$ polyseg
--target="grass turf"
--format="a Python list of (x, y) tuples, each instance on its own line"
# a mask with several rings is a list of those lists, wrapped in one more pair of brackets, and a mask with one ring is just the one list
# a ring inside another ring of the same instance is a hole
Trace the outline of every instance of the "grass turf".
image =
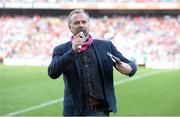
[[(130, 116), (134, 115), (139, 116), (169, 116), (180, 115), (180, 92), (179, 94), (180, 86), (180, 70), (156, 70), (143, 68), (139, 68), (137, 74), (133, 77), (138, 80), (131, 80), (127, 77), (114, 70), (114, 82), (123, 81), (119, 84), (116, 84), (115, 89), (117, 101), (117, 105), (118, 111), (114, 115), (112, 112), (111, 116)], [(50, 79), (47, 74), (47, 67), (18, 66), (8, 66), (0, 65), (0, 117), (20, 110), (28, 109), (31, 107), (35, 107), (48, 102), (59, 99), (63, 97), (63, 91), (64, 85), (62, 77), (58, 79), (54, 80)], [(51, 104), (24, 112), (20, 112), (12, 115), (21, 116), (57, 116), (62, 115), (62, 109), (63, 101)], [(124, 80), (128, 80), (127, 82), (123, 82)]]

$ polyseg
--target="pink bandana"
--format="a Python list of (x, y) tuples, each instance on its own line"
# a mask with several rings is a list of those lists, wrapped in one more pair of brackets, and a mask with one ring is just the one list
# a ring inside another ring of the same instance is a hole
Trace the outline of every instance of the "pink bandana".
[[(88, 49), (92, 43), (93, 41), (92, 37), (89, 33), (89, 36), (87, 40), (82, 46), (80, 50), (80, 52), (82, 52)], [(73, 37), (71, 37), (71, 42), (73, 39)]]

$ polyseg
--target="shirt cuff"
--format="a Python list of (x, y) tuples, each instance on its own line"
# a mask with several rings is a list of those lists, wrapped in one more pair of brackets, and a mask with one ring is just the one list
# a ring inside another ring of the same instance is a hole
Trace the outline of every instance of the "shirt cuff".
[(135, 74), (137, 70), (137, 66), (133, 63), (128, 64), (130, 65), (132, 69), (131, 73), (128, 74), (129, 77), (131, 77)]

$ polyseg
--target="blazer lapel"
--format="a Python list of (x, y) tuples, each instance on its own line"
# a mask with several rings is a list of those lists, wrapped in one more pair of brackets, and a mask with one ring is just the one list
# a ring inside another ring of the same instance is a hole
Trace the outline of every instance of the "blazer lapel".
[[(81, 77), (80, 64), (80, 59), (78, 55), (77, 57), (74, 61), (76, 69), (77, 69), (78, 75), (78, 79), (80, 84), (81, 84), (81, 79), (82, 75)], [(81, 97), (81, 85), (80, 85), (76, 85), (79, 86), (79, 93), (77, 92), (79, 97)], [(77, 86), (76, 88), (78, 88)]]
[(80, 77), (80, 66), (79, 57), (74, 60), (75, 66), (77, 69), (78, 74)]
[(95, 39), (93, 42), (93, 44), (97, 58), (98, 61), (100, 66), (103, 77), (105, 76), (104, 73), (102, 61), (101, 56), (100, 58), (101, 51), (98, 51), (102, 49), (103, 48), (98, 48), (98, 44), (97, 46)]
[[(79, 78), (80, 76), (80, 65), (79, 56), (77, 56), (77, 57), (74, 61), (74, 63), (78, 73)], [(72, 47), (72, 43), (69, 43), (69, 46), (67, 47), (71, 48)]]

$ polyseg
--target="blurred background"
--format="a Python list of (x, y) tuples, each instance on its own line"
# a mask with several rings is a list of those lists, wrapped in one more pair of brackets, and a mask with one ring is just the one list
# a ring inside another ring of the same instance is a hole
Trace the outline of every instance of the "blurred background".
[[(63, 91), (63, 82), (61, 79), (57, 81), (52, 81), (47, 75), (47, 67), (50, 63), (53, 49), (55, 46), (69, 41), (71, 34), (68, 29), (67, 24), (67, 16), (71, 10), (78, 8), (82, 8), (88, 11), (91, 17), (90, 22), (91, 23), (90, 32), (96, 40), (97, 39), (110, 40), (123, 55), (136, 63), (139, 67), (138, 74), (134, 77), (152, 77), (151, 71), (153, 74), (154, 80), (141, 82), (130, 85), (126, 87), (120, 86), (121, 91), (116, 90), (117, 93), (121, 92), (124, 97), (121, 98), (125, 103), (118, 102), (118, 106), (121, 111), (115, 115), (145, 115), (149, 116), (154, 115), (164, 115), (168, 116), (175, 115), (180, 115), (180, 104), (178, 91), (180, 90), (178, 83), (180, 83), (180, 0), (0, 0), (0, 84), (0, 116), (21, 115), (27, 116), (26, 115), (34, 116), (42, 115), (55, 116), (62, 112), (62, 108), (58, 102), (62, 103)], [(136, 98), (132, 103), (128, 101), (131, 96)], [(115, 77), (123, 77), (121, 80), (125, 77), (114, 72)], [(141, 88), (142, 84), (152, 84), (152, 86), (144, 85), (144, 92)], [(144, 96), (149, 102), (142, 102)], [(154, 95), (159, 97), (145, 97), (148, 95)], [(51, 105), (43, 109), (40, 107), (46, 107), (42, 104)], [(157, 75), (157, 71), (161, 73), (162, 77)], [(133, 93), (130, 88), (137, 90)], [(168, 77), (174, 80), (169, 81)], [(115, 81), (118, 88), (118, 81)], [(49, 94), (46, 92), (52, 92), (53, 94)], [(60, 91), (56, 91), (59, 87)], [(138, 94), (141, 97), (136, 97)], [(145, 76), (140, 75), (145, 74)]]
[(136, 62), (136, 64), (152, 68), (180, 68), (180, 4), (179, 0), (106, 0), (102, 1), (98, 0), (1, 0), (0, 5), (1, 10), (0, 15), (0, 62), (4, 64), (11, 65), (48, 65), (51, 59), (52, 49), (57, 45), (68, 41), (71, 34), (68, 29), (66, 19), (68, 14), (72, 9), (79, 8), (84, 8), (91, 14), (91, 33), (94, 37), (94, 38), (110, 40), (116, 45), (117, 49), (121, 51), (126, 57)]

